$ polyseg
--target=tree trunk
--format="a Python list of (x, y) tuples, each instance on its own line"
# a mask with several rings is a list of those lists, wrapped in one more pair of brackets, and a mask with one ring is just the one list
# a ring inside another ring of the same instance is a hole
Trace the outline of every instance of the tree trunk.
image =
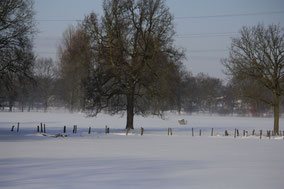
[(13, 102), (11, 101), (9, 101), (9, 112), (12, 112), (13, 108)]
[(69, 105), (69, 110), (72, 114), (73, 113), (74, 103), (74, 98), (73, 100), (74, 96), (74, 91), (73, 88), (70, 94)]
[(134, 129), (134, 96), (133, 94), (129, 94), (127, 97), (127, 118), (126, 129)]
[(21, 111), (24, 112), (24, 99), (22, 94), (21, 99)]
[(274, 103), (274, 107), (273, 105), (274, 109), (274, 132), (277, 136), (279, 132), (279, 121), (280, 113), (279, 96), (276, 94), (274, 94), (274, 99), (273, 97)]
[(46, 98), (45, 97), (44, 104), (44, 112), (47, 112), (48, 102), (47, 103), (48, 99)]
[(181, 81), (179, 81), (178, 90), (177, 99), (178, 113), (180, 116), (182, 107), (181, 104), (181, 97), (182, 99), (181, 94), (181, 83), (180, 85)]
[(86, 105), (85, 100), (85, 95), (86, 97), (85, 93), (85, 89), (84, 86), (82, 86), (83, 81), (81, 81), (80, 90), (78, 91), (79, 95), (78, 94), (79, 98), (79, 103), (80, 107), (79, 107), (81, 111), (85, 112), (83, 111), (85, 111), (85, 105), (86, 107), (85, 103)]

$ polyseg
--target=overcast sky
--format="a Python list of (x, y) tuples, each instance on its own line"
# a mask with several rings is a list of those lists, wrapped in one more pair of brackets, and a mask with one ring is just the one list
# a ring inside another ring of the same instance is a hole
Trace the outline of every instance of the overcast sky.
[[(184, 62), (185, 68), (195, 74), (201, 72), (223, 79), (227, 77), (222, 73), (223, 68), (219, 59), (228, 57), (228, 49), (232, 37), (237, 37), (240, 29), (244, 26), (251, 26), (260, 23), (267, 25), (272, 23), (279, 24), (283, 28), (284, 8), (284, 0), (167, 0), (166, 2), (171, 12), (175, 17), (176, 33), (177, 33), (175, 45), (185, 49), (187, 58)], [(69, 25), (76, 25), (76, 20), (81, 20), (88, 14), (93, 11), (102, 16), (102, 0), (35, 0), (35, 8), (37, 25), (39, 32), (35, 40), (35, 51), (38, 57), (50, 57), (56, 60), (56, 56), (57, 48), (63, 33)]]

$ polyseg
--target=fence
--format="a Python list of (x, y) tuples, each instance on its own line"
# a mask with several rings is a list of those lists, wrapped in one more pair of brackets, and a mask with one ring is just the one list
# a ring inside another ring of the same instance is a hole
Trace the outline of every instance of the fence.
[[(264, 137), (271, 139), (271, 137), (279, 136), (284, 138), (284, 131), (279, 131), (279, 133), (274, 133), (273, 131), (269, 130), (266, 131), (265, 135), (262, 129), (257, 131), (255, 129), (251, 131), (246, 130), (242, 130), (242, 134), (241, 136), (240, 133), (239, 129), (229, 130), (225, 130), (222, 132), (220, 132), (220, 129), (217, 133), (213, 127), (209, 130), (207, 129), (208, 132), (205, 132), (201, 129), (198, 130), (199, 134), (195, 135), (195, 128), (187, 128), (187, 130), (179, 131), (175, 133), (186, 132), (189, 136), (191, 135), (192, 137), (199, 136), (199, 137), (204, 136), (212, 136), (210, 137), (219, 136), (229, 137), (231, 136), (235, 138), (242, 137), (250, 137), (248, 136), (259, 137), (260, 140)], [(81, 129), (81, 132), (85, 132), (89, 134), (89, 135), (93, 133), (91, 132), (110, 134), (111, 129), (107, 126), (106, 125), (103, 133), (101, 128), (94, 128), (90, 127)], [(35, 132), (39, 133), (43, 133), (46, 134), (47, 132), (47, 128), (46, 124), (42, 123), (36, 126), (35, 131)], [(118, 133), (122, 134), (121, 133), (125, 132), (126, 137), (131, 132), (133, 135), (133, 131), (128, 129), (125, 130), (121, 129), (113, 129), (113, 134)], [(149, 129), (148, 133), (142, 126), (139, 132), (139, 134), (142, 136), (146, 134), (152, 134), (156, 132), (157, 131)], [(12, 126), (10, 131), (19, 133), (20, 131), (20, 123), (17, 123), (17, 127), (15, 127), (15, 125)], [(169, 136), (173, 136), (175, 132), (176, 131), (172, 128), (168, 128), (167, 131), (167, 135)], [(73, 128), (72, 132), (75, 136), (78, 132), (78, 126), (73, 124)], [(61, 130), (64, 134), (68, 132), (67, 127), (68, 126), (63, 126), (63, 130)], [(163, 130), (159, 130), (160, 133), (165, 131)], [(60, 135), (56, 134), (59, 136), (68, 136), (66, 135)]]

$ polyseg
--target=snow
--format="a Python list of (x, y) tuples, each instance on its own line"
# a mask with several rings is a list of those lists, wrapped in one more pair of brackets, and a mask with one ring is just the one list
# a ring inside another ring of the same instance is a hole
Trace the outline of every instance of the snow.
[[(125, 124), (125, 117), (101, 114), (94, 118), (86, 118), (84, 114), (75, 113), (71, 114), (65, 113), (15, 113), (1, 112), (0, 121), (0, 188), (80, 188), (147, 188), (187, 188), (200, 189), (207, 188), (256, 189), (269, 188), (280, 189), (284, 188), (284, 164), (283, 137), (268, 138), (264, 136), (260, 141), (259, 136), (240, 137), (234, 138), (233, 133), (235, 128), (248, 130), (250, 134), (253, 129), (265, 131), (272, 128), (273, 118), (224, 117), (197, 115), (185, 115), (167, 114), (165, 119), (150, 116), (145, 118), (139, 116), (135, 117), (136, 130), (126, 136), (124, 128)], [(46, 124), (47, 133), (52, 135), (63, 131), (63, 126), (66, 125), (68, 137), (60, 137), (56, 138), (45, 136), (36, 132), (36, 128), (41, 122)], [(20, 133), (10, 131), (12, 125), (16, 126), (20, 121)], [(78, 125), (78, 134), (72, 134), (72, 125)], [(188, 125), (179, 125), (178, 119), (184, 119), (188, 121)], [(220, 132), (220, 136), (210, 137), (211, 128), (214, 128), (215, 135)], [(173, 136), (167, 136), (168, 127), (173, 128)], [(110, 134), (104, 134), (105, 124), (110, 128)], [(140, 137), (140, 126), (145, 129), (144, 135)], [(231, 135), (227, 137), (224, 136), (224, 130), (228, 130)], [(191, 136), (191, 127), (195, 129), (195, 137)], [(283, 130), (283, 119), (280, 119), (280, 129)], [(92, 127), (92, 134), (88, 134), (88, 127)], [(203, 131), (203, 136), (199, 137), (199, 128)]]

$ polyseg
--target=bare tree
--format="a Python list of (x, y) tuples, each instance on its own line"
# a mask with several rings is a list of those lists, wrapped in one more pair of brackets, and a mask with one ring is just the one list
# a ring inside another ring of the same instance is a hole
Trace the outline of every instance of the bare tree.
[(56, 80), (56, 67), (52, 59), (50, 58), (39, 58), (41, 59), (37, 59), (34, 68), (34, 72), (35, 78), (37, 82), (38, 93), (41, 98), (43, 103), (44, 111), (46, 112), (50, 102), (52, 98), (52, 94), (55, 78)]
[(195, 77), (193, 76), (189, 73), (187, 73), (183, 79), (182, 84), (182, 96), (183, 106), (185, 110), (189, 112), (196, 111), (207, 111), (211, 113), (213, 113), (217, 111), (217, 104), (218, 98), (222, 97), (223, 88), (222, 81), (219, 79), (211, 77), (203, 73), (198, 73)]
[[(33, 16), (33, 0), (1, 0), (0, 3), (0, 85), (5, 86), (7, 92), (5, 96), (9, 99), (10, 105), (10, 111), (12, 111), (13, 104), (16, 99), (17, 94), (21, 94), (22, 110), (23, 106), (24, 93), (26, 93), (24, 89), (25, 85), (19, 85), (19, 82), (30, 81), (32, 77), (32, 70), (34, 58), (32, 50), (32, 41), (35, 30)], [(17, 89), (21, 86), (21, 90)]]
[(0, 55), (1, 59), (0, 70), (0, 75), (4, 74), (8, 72), (12, 72), (17, 73), (25, 71), (26, 70), (22, 68), (25, 66), (23, 61), (18, 61), (19, 57), (19, 49), (22, 49), (23, 45), (28, 42), (31, 46), (31, 42), (34, 32), (35, 34), (33, 15), (34, 15), (33, 10), (33, 0), (2, 0), (0, 3)]
[[(227, 73), (232, 75), (241, 82), (248, 80), (255, 82), (258, 85), (264, 88), (270, 92), (270, 96), (264, 95), (251, 91), (249, 95), (247, 92), (247, 97), (257, 99), (271, 105), (274, 110), (274, 132), (279, 133), (279, 114), (280, 98), (283, 94), (284, 90), (284, 31), (280, 26), (274, 25), (270, 25), (266, 28), (260, 24), (252, 27), (243, 27), (240, 33), (241, 37), (232, 39), (229, 58), (222, 61), (227, 70)], [(267, 94), (264, 90), (262, 94)]]
[[(94, 115), (102, 110), (106, 110), (112, 113), (125, 110), (127, 113), (127, 118), (126, 129), (134, 129), (134, 113), (146, 113), (151, 106), (154, 113), (159, 112), (162, 102), (171, 93), (163, 87), (169, 85), (170, 81), (167, 76), (174, 73), (178, 73), (178, 65), (183, 56), (182, 52), (174, 48), (173, 41), (174, 30), (173, 17), (170, 13), (163, 0), (105, 0), (103, 5), (104, 15), (100, 22), (94, 13), (86, 17), (82, 25), (89, 37), (94, 57), (94, 68), (88, 95), (89, 99), (88, 103), (89, 109)], [(167, 91), (166, 95), (161, 91)]]
[(59, 73), (61, 81), (63, 99), (67, 100), (68, 107), (71, 112), (75, 110), (84, 110), (85, 108), (86, 95), (85, 88), (86, 90), (87, 79), (89, 75), (91, 63), (91, 51), (89, 41), (84, 31), (78, 28), (72, 26), (67, 29), (63, 35), (63, 40), (59, 48)]

